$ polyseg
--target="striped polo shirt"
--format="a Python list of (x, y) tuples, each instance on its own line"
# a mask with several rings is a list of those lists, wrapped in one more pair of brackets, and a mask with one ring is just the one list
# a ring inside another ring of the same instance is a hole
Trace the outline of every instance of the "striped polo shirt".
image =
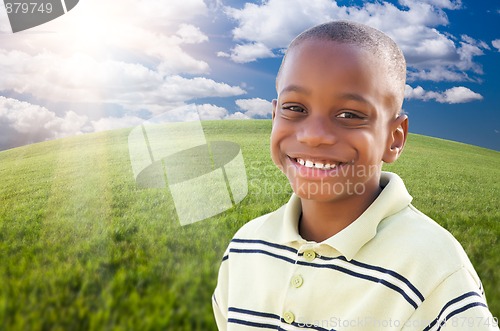
[(340, 232), (320, 243), (303, 240), (298, 231), (298, 222), (301, 211), (300, 198), (293, 194), (288, 203), (276, 211), (248, 222), (234, 235), (222, 259), (217, 286), (212, 299), (218, 330), (462, 330), (499, 330), (488, 309), (480, 280), (463, 249), (451, 234), (411, 205), (411, 198), (402, 181), (396, 174), (383, 172), (381, 178), (382, 192), (360, 217)]

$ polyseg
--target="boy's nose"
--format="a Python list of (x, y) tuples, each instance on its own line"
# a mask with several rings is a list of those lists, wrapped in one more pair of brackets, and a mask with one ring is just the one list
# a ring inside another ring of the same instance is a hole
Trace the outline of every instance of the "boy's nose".
[(335, 144), (336, 140), (336, 136), (334, 132), (335, 131), (328, 119), (320, 118), (313, 118), (311, 117), (306, 120), (301, 127), (297, 133), (297, 140), (302, 143), (306, 144), (313, 147), (325, 144), (330, 145)]

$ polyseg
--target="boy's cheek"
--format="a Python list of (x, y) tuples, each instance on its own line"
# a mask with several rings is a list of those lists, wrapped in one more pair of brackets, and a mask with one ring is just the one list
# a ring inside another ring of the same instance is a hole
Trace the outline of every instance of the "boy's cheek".
[(274, 99), (272, 101), (272, 123), (274, 126), (274, 122), (276, 114), (277, 105), (277, 101), (278, 100)]
[(276, 150), (275, 145), (274, 147), (271, 141), (271, 157), (273, 162), (282, 172), (284, 171), (282, 163), (280, 158), (279, 151)]
[(273, 162), (276, 166), (277, 166), (279, 170), (285, 173), (285, 171), (282, 157), (281, 152), (279, 148), (279, 145), (275, 143), (275, 142), (272, 135), (271, 134), (270, 149), (271, 158)]

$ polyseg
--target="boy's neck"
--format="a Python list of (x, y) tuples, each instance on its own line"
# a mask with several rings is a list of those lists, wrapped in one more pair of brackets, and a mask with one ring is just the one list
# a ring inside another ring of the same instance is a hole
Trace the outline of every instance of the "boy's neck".
[(345, 228), (353, 222), (368, 208), (381, 192), (382, 188), (378, 185), (372, 190), (362, 195), (353, 195), (346, 199), (339, 201), (320, 201), (301, 199), (302, 211), (301, 219), (299, 221), (299, 234), (306, 240), (310, 241), (321, 242), (333, 236)]

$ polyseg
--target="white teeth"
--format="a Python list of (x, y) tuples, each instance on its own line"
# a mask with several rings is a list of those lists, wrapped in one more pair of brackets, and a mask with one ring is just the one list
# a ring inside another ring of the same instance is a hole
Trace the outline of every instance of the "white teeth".
[(313, 168), (313, 167), (318, 169), (327, 170), (336, 168), (337, 165), (336, 164), (332, 164), (326, 163), (325, 164), (318, 162), (313, 162), (309, 160), (306, 160), (298, 158), (296, 160), (299, 164), (304, 166), (308, 168)]
[(322, 163), (314, 163), (314, 167), (319, 169), (323, 169), (323, 167), (324, 167)]

